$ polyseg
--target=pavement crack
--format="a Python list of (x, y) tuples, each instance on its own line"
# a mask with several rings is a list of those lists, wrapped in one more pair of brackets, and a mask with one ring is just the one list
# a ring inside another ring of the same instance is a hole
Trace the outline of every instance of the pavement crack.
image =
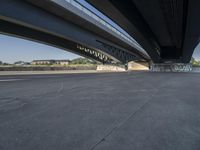
[(108, 137), (119, 128), (122, 126), (133, 117), (141, 110), (147, 105), (150, 103), (153, 98), (165, 85), (164, 83), (161, 87), (160, 85), (160, 88), (156, 88), (158, 89), (153, 93), (149, 99), (144, 102), (141, 106), (139, 106), (137, 110), (133, 112), (127, 117), (122, 121), (120, 122), (116, 125), (107, 133), (95, 144), (88, 150), (95, 150), (96, 147), (105, 141), (106, 141), (107, 136)]
[(129, 120), (138, 112), (143, 108), (150, 102), (152, 98), (148, 100), (143, 104), (135, 111), (129, 115), (126, 119), (119, 123), (111, 129), (108, 133), (104, 135), (104, 137), (99, 140), (95, 145), (90, 148), (90, 150), (94, 150), (98, 145), (107, 140), (105, 139), (108, 137), (115, 131), (123, 125)]
[(64, 84), (65, 83), (61, 82), (60, 87), (57, 91), (57, 93), (60, 93), (64, 88)]

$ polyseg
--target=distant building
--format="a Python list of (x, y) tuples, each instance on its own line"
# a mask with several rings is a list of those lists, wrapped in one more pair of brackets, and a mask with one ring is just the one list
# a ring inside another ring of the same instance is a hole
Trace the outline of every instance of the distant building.
[(51, 65), (55, 63), (55, 60), (34, 60), (30, 63), (33, 65)]
[(71, 61), (67, 60), (56, 60), (56, 64), (59, 64), (63, 66), (68, 65), (69, 65), (69, 62)]
[(69, 60), (34, 60), (30, 63), (33, 65), (51, 65), (55, 64), (64, 65), (62, 66), (67, 65), (69, 64)]
[(23, 65), (31, 65), (29, 64), (31, 63), (22, 61), (18, 61), (13, 64), (20, 66)]

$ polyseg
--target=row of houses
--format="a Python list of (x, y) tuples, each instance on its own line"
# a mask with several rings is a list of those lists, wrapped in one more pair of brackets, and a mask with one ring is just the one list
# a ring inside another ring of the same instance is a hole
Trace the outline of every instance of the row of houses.
[(64, 66), (69, 64), (70, 61), (68, 60), (34, 60), (30, 63), (31, 62), (18, 61), (13, 64), (18, 65), (20, 66), (23, 65), (55, 65), (53, 64), (57, 65), (61, 65)]
[(71, 60), (34, 60), (30, 63), (33, 65), (55, 65), (53, 64), (59, 65), (66, 66), (64, 65), (69, 65), (70, 61)]

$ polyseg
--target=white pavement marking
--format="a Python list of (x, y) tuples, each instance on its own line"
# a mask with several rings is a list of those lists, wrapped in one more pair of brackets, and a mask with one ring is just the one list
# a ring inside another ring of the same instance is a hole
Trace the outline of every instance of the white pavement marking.
[(8, 82), (17, 81), (26, 80), (24, 79), (3, 79), (1, 80), (0, 81), (1, 82)]

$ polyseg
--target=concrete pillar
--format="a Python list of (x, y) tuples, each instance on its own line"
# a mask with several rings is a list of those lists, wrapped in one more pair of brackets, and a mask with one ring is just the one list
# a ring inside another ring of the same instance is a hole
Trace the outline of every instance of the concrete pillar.
[(189, 63), (168, 63), (170, 64), (166, 63), (157, 63), (159, 64), (152, 63), (150, 67), (150, 70), (153, 72), (188, 72), (192, 71), (192, 65)]
[(128, 68), (128, 63), (125, 63), (125, 69), (127, 72)]

